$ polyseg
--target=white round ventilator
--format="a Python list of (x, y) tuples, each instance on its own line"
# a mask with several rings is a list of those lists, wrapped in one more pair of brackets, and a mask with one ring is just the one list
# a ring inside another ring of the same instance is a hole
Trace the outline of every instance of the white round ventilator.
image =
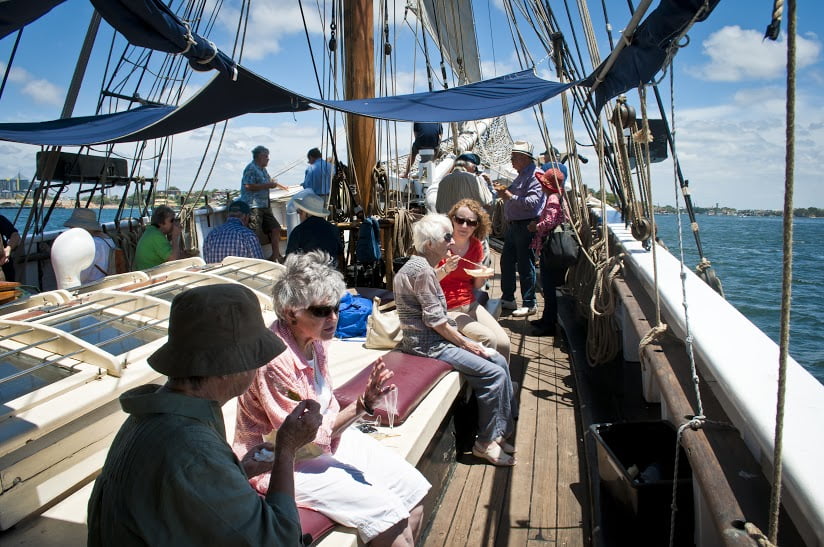
[(51, 260), (55, 275), (58, 289), (64, 289), (81, 285), (79, 274), (93, 263), (95, 256), (95, 246), (93, 238), (86, 230), (79, 228), (72, 228), (59, 235), (52, 244), (51, 255)]

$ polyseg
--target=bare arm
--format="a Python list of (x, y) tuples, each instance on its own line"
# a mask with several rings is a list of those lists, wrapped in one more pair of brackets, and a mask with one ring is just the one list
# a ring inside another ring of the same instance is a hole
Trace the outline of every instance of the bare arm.
[(389, 380), (394, 375), (393, 371), (387, 370), (381, 358), (378, 358), (374, 363), (364, 393), (357, 401), (352, 403), (338, 413), (333, 431), (333, 437), (339, 436), (341, 432), (347, 428), (359, 418), (368, 413), (367, 408), (373, 411), (376, 405), (380, 403), (386, 393), (396, 387), (393, 385), (385, 385), (385, 382)]
[(18, 232), (14, 232), (8, 239), (6, 246), (2, 250), (2, 256), (0, 256), (0, 264), (4, 264), (8, 262), (11, 257), (11, 253), (19, 246), (21, 242), (21, 238)]
[(458, 330), (448, 322), (444, 322), (432, 328), (448, 341), (458, 347), (466, 350), (480, 356), (485, 357), (486, 353), (483, 346), (462, 336)]
[(277, 433), (270, 481), (267, 495), (282, 493), (294, 498), (294, 462), (295, 454), (299, 448), (313, 440), (322, 421), (322, 417), (319, 411), (320, 407), (316, 401), (310, 400), (305, 400), (300, 402), (288, 416)]

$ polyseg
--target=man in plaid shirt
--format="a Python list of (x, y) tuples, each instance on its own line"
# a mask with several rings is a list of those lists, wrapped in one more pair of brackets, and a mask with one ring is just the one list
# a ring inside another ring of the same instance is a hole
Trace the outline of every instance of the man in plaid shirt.
[(203, 258), (206, 263), (220, 263), (228, 256), (233, 256), (263, 259), (263, 252), (255, 232), (248, 228), (249, 217), (251, 210), (247, 203), (239, 199), (230, 204), (227, 210), (228, 219), (224, 224), (209, 232), (203, 244)]

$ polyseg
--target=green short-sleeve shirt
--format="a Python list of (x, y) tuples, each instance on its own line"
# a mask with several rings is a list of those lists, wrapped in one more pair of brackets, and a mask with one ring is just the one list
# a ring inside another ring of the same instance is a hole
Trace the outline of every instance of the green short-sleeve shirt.
[(172, 248), (171, 244), (165, 235), (155, 225), (149, 225), (146, 229), (138, 242), (135, 253), (135, 269), (141, 270), (157, 266), (165, 262), (170, 256), (172, 252)]

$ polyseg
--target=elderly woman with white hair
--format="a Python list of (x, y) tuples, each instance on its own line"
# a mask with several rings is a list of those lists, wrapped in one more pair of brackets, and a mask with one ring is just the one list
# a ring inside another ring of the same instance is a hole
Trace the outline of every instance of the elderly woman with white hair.
[[(342, 409), (334, 396), (328, 366), (328, 344), (335, 334), (340, 299), (345, 290), (342, 274), (330, 266), (331, 257), (323, 251), (287, 255), (284, 274), (273, 286), (273, 300), (278, 319), (270, 327), (286, 344), (287, 350), (258, 370), (250, 389), (238, 399), (237, 425), (234, 443), (235, 454), (242, 454), (270, 437), (272, 432), (279, 429), (300, 400), (312, 399), (319, 403), (323, 421), (313, 442), (295, 458), (295, 500), (299, 506), (313, 509), (342, 524), (357, 528), (361, 540), (372, 545), (413, 546), (420, 528), (423, 509), (421, 503), (430, 486), (426, 479), (397, 453), (350, 426), (358, 419), (373, 413), (373, 409), (394, 386), (387, 383), (393, 373), (387, 370), (381, 359), (375, 361), (362, 395), (353, 403)], [(264, 474), (250, 478), (250, 483), (261, 493), (268, 492), (270, 475)]]
[(507, 440), (514, 431), (514, 418), (518, 415), (507, 361), (495, 349), (486, 348), (462, 335), (447, 314), (446, 300), (434, 267), (446, 257), (453, 243), (452, 223), (446, 215), (428, 214), (413, 225), (413, 241), (416, 252), (395, 275), (393, 282), (394, 295), (403, 333), (400, 349), (411, 354), (439, 359), (450, 364), (456, 370), (463, 374), (476, 396), (478, 403), (478, 434), (472, 450), (474, 455), (501, 467), (515, 465), (514, 448)]

